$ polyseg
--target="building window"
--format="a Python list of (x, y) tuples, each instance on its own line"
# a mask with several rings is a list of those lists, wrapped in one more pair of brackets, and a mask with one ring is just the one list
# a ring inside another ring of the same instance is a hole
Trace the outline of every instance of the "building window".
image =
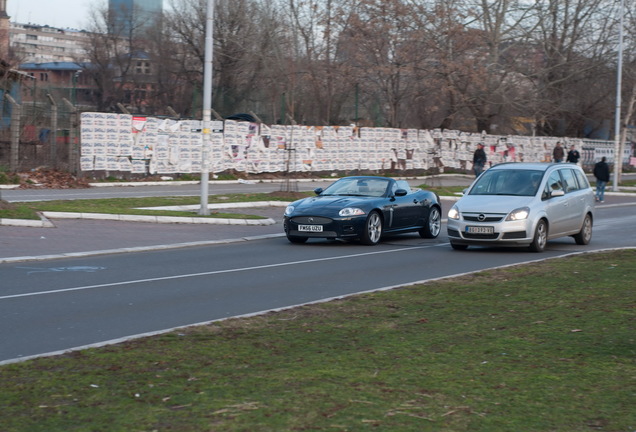
[(150, 74), (150, 63), (148, 62), (141, 61), (137, 61), (136, 66), (136, 73), (139, 74)]

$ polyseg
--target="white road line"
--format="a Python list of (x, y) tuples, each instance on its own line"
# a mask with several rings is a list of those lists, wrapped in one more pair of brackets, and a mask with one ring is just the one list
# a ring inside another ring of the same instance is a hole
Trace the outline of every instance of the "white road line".
[(424, 249), (439, 246), (437, 243), (436, 245), (416, 246), (405, 248), (370, 252), (341, 256), (312, 259), (281, 263), (222, 270), (171, 276), (126, 281), (83, 286), (56, 290), (0, 296), (0, 300), (3, 300), (44, 295), (86, 290), (127, 285), (139, 284), (151, 282), (182, 279), (213, 275), (273, 268), (325, 261), (360, 257), (388, 253), (411, 251), (415, 249)]

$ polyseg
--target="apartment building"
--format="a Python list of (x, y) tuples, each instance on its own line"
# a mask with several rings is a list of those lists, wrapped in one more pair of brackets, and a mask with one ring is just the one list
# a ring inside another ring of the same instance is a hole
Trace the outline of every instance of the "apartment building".
[(20, 63), (78, 62), (87, 61), (84, 47), (89, 37), (88, 33), (84, 31), (68, 29), (62, 29), (40, 25), (16, 23), (10, 22), (9, 29), (9, 44), (16, 56), (20, 59)]

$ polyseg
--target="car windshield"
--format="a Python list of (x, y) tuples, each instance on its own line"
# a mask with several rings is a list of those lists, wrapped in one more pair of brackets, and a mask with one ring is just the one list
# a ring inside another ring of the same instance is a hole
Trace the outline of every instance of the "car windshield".
[(537, 192), (543, 175), (543, 171), (535, 170), (502, 169), (500, 170), (488, 170), (479, 176), (468, 195), (503, 195), (526, 196), (534, 196)]
[(365, 196), (380, 197), (384, 195), (387, 189), (389, 183), (389, 179), (377, 178), (342, 178), (325, 189), (320, 195), (333, 195), (356, 196)]

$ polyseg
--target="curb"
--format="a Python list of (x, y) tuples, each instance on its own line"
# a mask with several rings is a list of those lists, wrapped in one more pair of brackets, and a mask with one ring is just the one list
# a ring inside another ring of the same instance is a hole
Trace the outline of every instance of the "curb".
[[(78, 219), (101, 220), (110, 220), (132, 222), (157, 223), (186, 224), (236, 225), (265, 226), (275, 224), (275, 220), (270, 218), (260, 219), (209, 218), (199, 217), (136, 215), (71, 212), (41, 212), (40, 220), (12, 219), (0, 218), (0, 226), (10, 226), (44, 228), (54, 228), (55, 226), (49, 219)], [(258, 202), (226, 203), (211, 204), (207, 207), (211, 209), (240, 208), (267, 207), (285, 207), (290, 203), (281, 201), (262, 201)], [(200, 207), (198, 204), (188, 206), (168, 206), (139, 208), (142, 209), (186, 211), (191, 211)]]
[(217, 218), (184, 217), (170, 216), (131, 215), (110, 214), (90, 213), (45, 212), (42, 214), (47, 218), (56, 219), (78, 219), (101, 220), (110, 220), (132, 222), (159, 223), (169, 223), (176, 224), (180, 223), (187, 224), (206, 224), (229, 225), (271, 225), (276, 223), (272, 218), (262, 219), (239, 219)]
[(45, 218), (43, 215), (40, 215), (41, 219), (39, 220), (18, 219), (14, 219), (0, 218), (0, 226), (8, 226), (25, 227), (48, 228), (53, 228), (55, 227), (53, 223)]

